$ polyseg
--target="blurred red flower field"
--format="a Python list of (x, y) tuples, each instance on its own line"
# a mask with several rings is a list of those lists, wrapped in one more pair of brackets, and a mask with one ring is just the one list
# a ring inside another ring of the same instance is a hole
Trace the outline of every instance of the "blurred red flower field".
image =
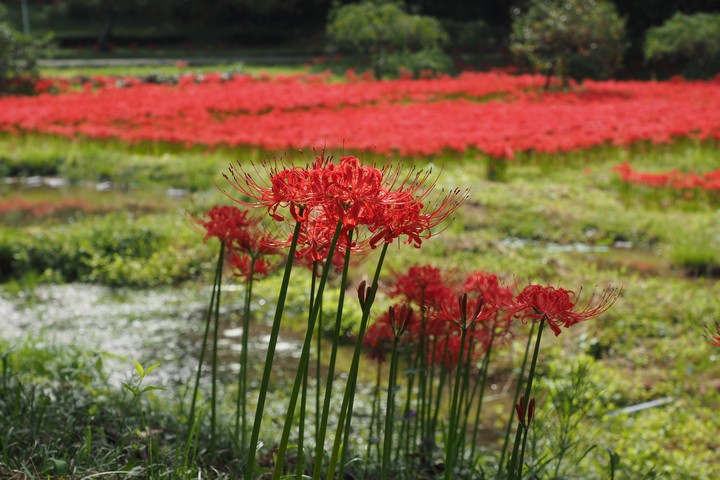
[(60, 94), (45, 93), (32, 97), (0, 97), (0, 129), (12, 132), (40, 132), (70, 137), (115, 138), (129, 142), (160, 141), (202, 145), (257, 146), (269, 149), (320, 146), (358, 150), (373, 149), (381, 153), (397, 152), (402, 155), (428, 155), (473, 149), (498, 158), (511, 158), (518, 150), (551, 153), (578, 150), (605, 144), (626, 145), (641, 141), (667, 143), (678, 137), (720, 139), (720, 81), (698, 82), (675, 80), (660, 82), (624, 81), (588, 81), (567, 92), (548, 93), (540, 91), (545, 78), (535, 75), (512, 76), (499, 71), (419, 80), (356, 80), (344, 83), (333, 83), (324, 75), (264, 77), (205, 75), (180, 77), (177, 84), (154, 84), (99, 77), (80, 90), (61, 85)]

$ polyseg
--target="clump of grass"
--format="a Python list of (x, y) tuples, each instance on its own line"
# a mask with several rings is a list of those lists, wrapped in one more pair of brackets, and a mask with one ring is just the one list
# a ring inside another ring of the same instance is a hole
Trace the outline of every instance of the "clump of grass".
[(709, 223), (703, 221), (690, 223), (683, 228), (673, 233), (673, 237), (669, 249), (668, 255), (672, 263), (687, 270), (692, 276), (705, 276), (710, 277), (720, 274), (720, 225), (710, 219)]
[[(0, 475), (4, 478), (20, 474), (30, 477), (78, 477), (106, 472), (121, 471), (142, 476), (152, 470), (156, 474), (172, 474), (171, 465), (179, 450), (174, 442), (181, 425), (173, 407), (156, 408), (159, 400), (153, 394), (154, 387), (146, 385), (133, 394), (112, 386), (104, 365), (106, 357), (102, 354), (65, 348), (44, 348), (32, 345), (20, 346), (10, 350), (3, 344), (2, 367), (0, 382), (0, 413), (2, 428), (0, 439)], [(132, 387), (140, 386), (139, 370), (125, 382)], [(185, 466), (199, 470), (194, 462), (184, 461)]]
[(0, 279), (5, 280), (22, 277), (30, 272), (37, 272), (45, 281), (66, 282), (81, 281), (117, 286), (149, 286), (175, 283), (196, 276), (208, 252), (198, 240), (198, 236), (186, 225), (178, 224), (172, 216), (153, 215), (137, 218), (130, 214), (119, 213), (97, 218), (88, 218), (74, 223), (48, 228), (5, 229), (0, 235)]

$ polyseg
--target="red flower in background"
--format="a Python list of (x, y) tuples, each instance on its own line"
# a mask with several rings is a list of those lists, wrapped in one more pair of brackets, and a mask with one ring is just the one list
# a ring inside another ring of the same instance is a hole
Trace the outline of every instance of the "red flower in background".
[(196, 220), (205, 230), (205, 241), (209, 238), (217, 238), (224, 243), (228, 250), (234, 252), (238, 251), (247, 253), (253, 256), (274, 254), (279, 253), (279, 243), (266, 231), (262, 229), (260, 218), (250, 216), (248, 211), (232, 206), (215, 206), (206, 213), (207, 220), (200, 219)]
[(656, 188), (670, 188), (681, 191), (686, 190), (693, 190), (697, 189), (709, 191), (720, 191), (720, 170), (711, 171), (704, 174), (685, 173), (675, 170), (668, 172), (660, 172), (656, 173), (642, 172), (633, 169), (629, 163), (625, 162), (614, 167), (613, 171), (619, 174), (622, 182)]
[(715, 327), (716, 333), (711, 332), (709, 328), (706, 325), (706, 338), (709, 344), (720, 348), (720, 322), (715, 321)]
[(229, 248), (234, 241), (243, 236), (247, 235), (246, 230), (250, 223), (247, 218), (247, 212), (231, 206), (215, 206), (205, 214), (209, 219), (205, 221), (197, 220), (206, 230), (205, 241), (209, 238), (217, 238), (224, 243)]
[(523, 320), (528, 319), (536, 321), (546, 320), (557, 337), (561, 332), (560, 326), (567, 328), (580, 322), (597, 317), (603, 313), (616, 301), (622, 289), (607, 288), (598, 295), (593, 294), (584, 305), (578, 307), (576, 294), (572, 291), (551, 286), (543, 286), (534, 284), (526, 286), (504, 309), (512, 316)]
[(251, 277), (254, 281), (265, 277), (272, 271), (274, 266), (270, 264), (263, 258), (258, 258), (253, 262), (253, 258), (248, 254), (243, 254), (233, 253), (230, 258), (230, 264), (233, 269), (233, 276), (241, 278), (247, 283)]
[(241, 278), (247, 282), (251, 279), (259, 279), (268, 275), (274, 267), (264, 257), (269, 255), (278, 254), (280, 250), (280, 243), (266, 231), (262, 229), (260, 218), (249, 215), (248, 211), (232, 206), (215, 206), (206, 213), (207, 220), (195, 219), (205, 230), (205, 241), (209, 238), (217, 238), (226, 246), (230, 265), (233, 270), (233, 276)]
[(513, 296), (509, 289), (501, 285), (497, 275), (479, 271), (474, 271), (467, 276), (463, 286), (466, 292), (478, 292), (487, 304), (491, 305), (497, 311), (501, 310), (512, 300)]
[(443, 277), (439, 269), (430, 265), (414, 265), (404, 274), (395, 274), (395, 282), (390, 286), (389, 297), (402, 297), (408, 302), (413, 303), (418, 306), (421, 312), (426, 312), (428, 309), (438, 305), (446, 298), (454, 297), (451, 288), (446, 285)]
[[(0, 129), (11, 132), (34, 131), (71, 137), (116, 138), (127, 142), (154, 141), (209, 145), (251, 145), (266, 148), (303, 148), (322, 143), (330, 148), (398, 152), (403, 155), (430, 155), (450, 151), (461, 152), (471, 148), (499, 158), (509, 158), (521, 150), (548, 153), (585, 149), (603, 144), (628, 145), (642, 140), (666, 144), (681, 136), (709, 140), (720, 138), (719, 82), (695, 82), (585, 81), (582, 89), (554, 94), (538, 94), (544, 78), (539, 75), (512, 76), (498, 71), (422, 80), (364, 81), (329, 84), (323, 76), (281, 76), (262, 78), (235, 76), (225, 79), (217, 75), (183, 75), (176, 85), (155, 85), (128, 78), (93, 77), (83, 92), (79, 86), (66, 87), (58, 81), (50, 90), (72, 90), (59, 95), (43, 94), (27, 98), (7, 96), (0, 97)], [(493, 101), (477, 102), (461, 98), (482, 99), (492, 94), (503, 94)]]
[(390, 349), (394, 340), (394, 333), (390, 323), (390, 317), (387, 310), (379, 317), (367, 329), (363, 338), (363, 344), (369, 351), (370, 357), (384, 363), (386, 354)]

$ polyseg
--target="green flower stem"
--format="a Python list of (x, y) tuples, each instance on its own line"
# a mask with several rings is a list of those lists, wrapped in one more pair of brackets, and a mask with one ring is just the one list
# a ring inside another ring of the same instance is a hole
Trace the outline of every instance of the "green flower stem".
[[(214, 315), (212, 355), (211, 360), (212, 361), (211, 382), (211, 419), (210, 442), (210, 452), (211, 456), (215, 456), (216, 448), (217, 398), (217, 376), (218, 342), (219, 328), (220, 304), (222, 277), (222, 267), (217, 282), (217, 290)], [(224, 249), (224, 245), (220, 249)]]
[(515, 415), (515, 410), (514, 406), (517, 404), (522, 386), (522, 380), (527, 362), (534, 331), (535, 325), (533, 322), (530, 330), (521, 366), (520, 371), (511, 409), (510, 417), (507, 424), (501, 456), (498, 465), (498, 477), (501, 473), (503, 468), (503, 463), (507, 452), (507, 448), (509, 441), (510, 432), (513, 424), (513, 419)]
[[(340, 451), (340, 462), (337, 468), (338, 470), (338, 479), (345, 479), (344, 470), (347, 464), (347, 457), (349, 453), (349, 441), (350, 437), (349, 433), (351, 428), (352, 415), (347, 415), (345, 421), (344, 432), (348, 433), (343, 437), (342, 447)], [(351, 412), (353, 411), (354, 399), (354, 395), (349, 402), (349, 406), (348, 411)]]
[[(284, 459), (286, 452), (298, 397), (300, 391), (303, 376), (309, 362), (309, 357), (315, 324), (318, 314), (318, 308), (320, 304), (317, 300), (310, 315), (300, 360), (293, 387), (286, 415), (281, 441), (276, 455), (273, 479), (277, 480), (281, 477), (284, 463)], [(331, 259), (334, 253), (342, 228), (342, 223), (338, 222), (328, 251), (327, 258), (325, 262), (316, 294), (316, 298), (322, 298), (324, 290), (332, 263)], [(305, 412), (301, 410), (299, 422), (304, 423)], [(346, 261), (350, 251), (348, 247)], [(342, 273), (346, 275), (346, 270)]]
[(493, 329), (487, 351), (483, 360), (482, 373), (479, 381), (480, 385), (480, 390), (477, 407), (475, 414), (475, 418), (472, 439), (472, 445), (470, 457), (471, 461), (474, 462), (477, 449), (477, 440), (483, 402), (485, 388), (487, 380), (488, 371), (495, 334), (495, 330)]
[[(423, 291), (420, 309), (422, 313), (420, 333), (420, 343), (417, 355), (419, 361), (417, 366), (418, 378), (418, 395), (416, 398), (416, 419), (413, 427), (411, 444), (413, 449), (417, 449), (418, 441), (418, 434), (422, 438), (424, 433), (427, 386), (428, 367), (426, 333), (427, 318), (424, 297), (424, 289)], [(415, 456), (408, 452), (411, 456), (411, 465), (415, 463)]]
[(436, 395), (434, 409), (429, 432), (428, 439), (432, 439), (434, 444), (435, 435), (437, 431), (437, 427), (440, 408), (445, 382), (448, 375), (443, 374), (442, 370), (444, 367), (449, 349), (449, 342), (447, 336), (446, 336), (441, 363), (440, 372), (440, 379)]
[(517, 476), (516, 478), (519, 480), (522, 478), (523, 470), (523, 460), (525, 453), (528, 434), (529, 428), (529, 423), (523, 427), (522, 443), (521, 444), (519, 459), (518, 463)]
[(242, 329), (242, 345), (240, 365), (240, 370), (238, 376), (238, 394), (236, 402), (236, 411), (234, 437), (236, 439), (240, 438), (240, 448), (242, 452), (247, 446), (246, 442), (247, 430), (246, 408), (247, 400), (247, 380), (249, 331), (250, 317), (250, 309), (252, 297), (253, 279), (257, 257), (252, 255), (249, 276), (246, 283), (246, 288), (243, 308)]
[(437, 344), (437, 336), (433, 335), (430, 349), (431, 355), (428, 365), (428, 360), (425, 361), (425, 368), (427, 372), (425, 378), (425, 386), (422, 394), (423, 398), (421, 413), (421, 444), (429, 440), (430, 436), (431, 412), (433, 389), (435, 382), (435, 356)]
[[(378, 359), (377, 367), (376, 383), (373, 394), (371, 418), (369, 428), (369, 434), (366, 453), (365, 464), (366, 468), (369, 462), (372, 443), (379, 445), (379, 441), (377, 442), (374, 441), (374, 433), (375, 425), (377, 425), (378, 430), (380, 429), (379, 420), (379, 408), (378, 406), (380, 393), (381, 375), (382, 362)], [(377, 454), (379, 462), (380, 457), (379, 450)]]
[[(382, 248), (370, 290), (363, 307), (363, 314), (360, 325), (347, 382), (337, 426), (329, 465), (327, 479), (333, 479), (337, 463), (339, 450), (342, 440), (346, 417), (349, 421), (352, 417), (352, 409), (348, 408), (355, 394), (358, 371), (363, 339), (369, 318), (372, 305), (376, 295), (378, 287), (379, 278), (382, 267), (389, 244), (385, 243)], [(320, 480), (317, 467), (313, 474), (313, 479)]]
[(466, 439), (467, 425), (467, 418), (470, 406), (471, 396), (469, 391), (470, 379), (470, 371), (472, 366), (471, 357), (471, 353), (474, 347), (474, 337), (470, 336), (467, 343), (468, 360), (464, 366), (462, 378), (462, 383), (460, 389), (460, 395), (457, 407), (458, 411), (458, 415), (455, 436), (455, 443), (453, 446), (453, 451), (456, 459), (459, 455), (462, 459), (461, 451), (464, 452), (464, 440)]
[(398, 362), (397, 353), (399, 340), (399, 336), (396, 335), (393, 342), (387, 393), (385, 423), (383, 446), (383, 453), (381, 465), (381, 480), (387, 480), (392, 448), (394, 418), (395, 392)]
[[(465, 347), (465, 343), (467, 335), (467, 325), (461, 326), (461, 340), (458, 359), (458, 365), (456, 370), (454, 390), (451, 403), (450, 418), (446, 440), (445, 476), (445, 480), (450, 480), (453, 475), (453, 468), (455, 460), (455, 447), (457, 431), (458, 413), (457, 411), (462, 379), (463, 368)], [(463, 324), (467, 320), (463, 318)]]
[(298, 427), (297, 463), (296, 468), (296, 478), (302, 478), (304, 474), (304, 438), (305, 422), (304, 422), (307, 403), (307, 389), (309, 369), (309, 361), (304, 364), (302, 381), (300, 406), (301, 418)]
[[(320, 412), (321, 380), (321, 370), (322, 364), (321, 359), (323, 328), (323, 324), (322, 305), (319, 310), (317, 334), (316, 335), (316, 354), (315, 377), (315, 385), (316, 389), (315, 394), (315, 434), (316, 446), (319, 442)], [(312, 265), (311, 293), (310, 298), (310, 306), (309, 310), (312, 311), (313, 307), (315, 287), (318, 264), (315, 260)]]
[(207, 345), (214, 306), (216, 300), (216, 296), (219, 296), (219, 291), (218, 284), (222, 271), (224, 259), (224, 244), (221, 242), (213, 284), (210, 303), (207, 314), (205, 327), (198, 364), (188, 420), (188, 428), (190, 436), (195, 423), (195, 415), (196, 405), (202, 369), (207, 348)]
[(526, 422), (525, 433), (523, 439), (523, 443), (521, 452), (518, 463), (519, 474), (517, 478), (520, 478), (522, 472), (525, 450), (525, 446), (527, 439), (527, 431), (529, 428), (530, 421), (529, 414), (529, 408), (531, 397), (533, 380), (534, 379), (537, 361), (539, 355), (541, 339), (544, 325), (545, 325), (545, 316), (541, 319), (538, 332), (527, 382), (525, 393), (525, 404), (524, 406)]
[(406, 399), (403, 414), (399, 438), (405, 440), (404, 445), (397, 449), (397, 456), (398, 462), (401, 457), (403, 450), (406, 458), (410, 458), (410, 450), (411, 438), (413, 434), (414, 427), (417, 423), (411, 426), (410, 421), (411, 418), (409, 414), (410, 410), (415, 377), (419, 367), (420, 349), (418, 349), (417, 353), (413, 358), (412, 354), (413, 348), (407, 349), (407, 363), (410, 367), (407, 374)]
[[(318, 436), (319, 441), (317, 441), (315, 455), (316, 459), (322, 459), (324, 450), (324, 443), (329, 415), (337, 354), (340, 339), (345, 292), (346, 291), (350, 257), (350, 249), (348, 249), (345, 255), (340, 287), (337, 311), (333, 333), (333, 342), (328, 367), (322, 411)], [(322, 462), (315, 461), (313, 470), (313, 474), (319, 474), (322, 467)], [(348, 246), (351, 242), (352, 238), (352, 232), (348, 232)]]
[(519, 452), (519, 447), (521, 443), (522, 433), (524, 428), (522, 423), (518, 422), (511, 459), (507, 477), (508, 480), (514, 480), (518, 477), (515, 476), (516, 472), (516, 462)]
[[(296, 478), (302, 478), (304, 474), (304, 422), (299, 422), (298, 434), (298, 438), (296, 474)], [(311, 288), (309, 300), (308, 317), (308, 324), (310, 321), (310, 316), (312, 315), (315, 298), (315, 278), (317, 262), (313, 262), (313, 265), (311, 273), (312, 277), (311, 282)], [(300, 410), (306, 412), (307, 392), (307, 388), (309, 372), (309, 363), (308, 363), (303, 373), (302, 389)], [(316, 414), (316, 436), (317, 434), (317, 412)]]
[(297, 221), (289, 249), (282, 282), (280, 289), (267, 352), (256, 410), (254, 423), (249, 446), (248, 458), (244, 476), (245, 480), (252, 480), (254, 471), (256, 454), (258, 449), (258, 444), (259, 434), (263, 417), (265, 402), (269, 384), (277, 341), (289, 284), (297, 242), (301, 228), (301, 223)]

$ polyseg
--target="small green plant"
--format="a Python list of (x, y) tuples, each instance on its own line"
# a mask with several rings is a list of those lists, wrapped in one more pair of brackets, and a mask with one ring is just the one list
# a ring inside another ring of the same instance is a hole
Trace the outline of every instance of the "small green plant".
[(511, 49), (514, 54), (528, 60), (537, 70), (545, 72), (547, 76), (546, 88), (550, 87), (550, 82), (553, 76), (559, 77), (563, 87), (567, 87), (570, 78), (581, 78), (586, 76), (603, 78), (611, 75), (620, 64), (625, 48), (625, 20), (619, 16), (615, 7), (611, 2), (604, 0), (531, 0), (526, 11), (515, 8), (511, 12), (513, 19), (511, 41)]
[(422, 70), (445, 71), (451, 66), (450, 58), (443, 52), (443, 46), (449, 41), (449, 37), (436, 18), (406, 13), (401, 2), (377, 0), (368, 0), (355, 4), (345, 5), (331, 12), (327, 30), (330, 49), (353, 56), (357, 58), (369, 60), (376, 76), (396, 76), (401, 66), (417, 74)]
[(644, 55), (647, 62), (657, 63), (667, 61), (683, 65), (683, 74), (692, 77), (709, 77), (720, 71), (720, 14), (714, 13), (698, 13), (689, 15), (678, 12), (661, 25), (649, 29), (646, 35), (644, 50)]
[(160, 390), (165, 390), (165, 388), (151, 385), (142, 385), (147, 376), (161, 364), (157, 363), (145, 368), (138, 361), (133, 361), (135, 372), (137, 376), (123, 382), (123, 387), (132, 394), (132, 399), (128, 407), (129, 408), (136, 406), (138, 409), (141, 422), (141, 430), (137, 432), (139, 436), (146, 438), (146, 449), (148, 458), (149, 474), (151, 478), (156, 475), (155, 468), (155, 460), (158, 455), (157, 446), (153, 439), (153, 433), (148, 426), (145, 409), (142, 404), (142, 397), (149, 392)]

